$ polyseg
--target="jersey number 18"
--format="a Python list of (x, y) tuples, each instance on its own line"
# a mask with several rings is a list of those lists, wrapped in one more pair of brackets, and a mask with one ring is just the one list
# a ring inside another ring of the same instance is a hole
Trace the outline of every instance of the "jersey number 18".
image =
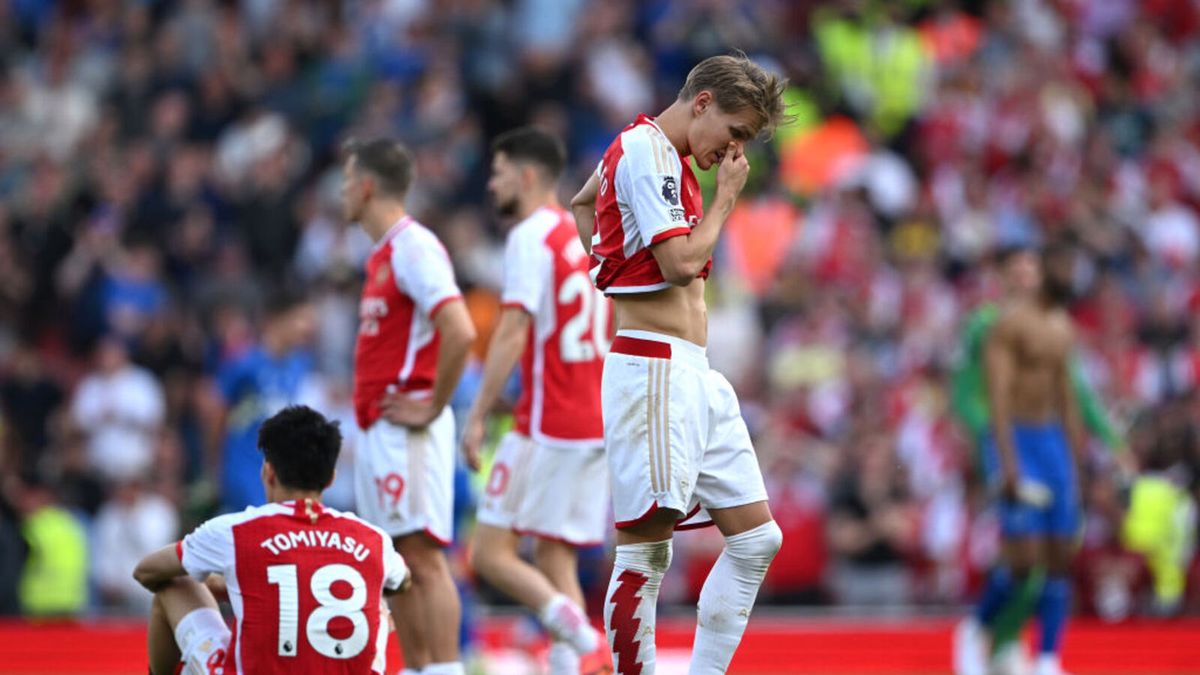
[[(364, 610), (367, 600), (366, 582), (357, 569), (345, 564), (328, 564), (315, 570), (310, 577), (309, 589), (318, 606), (308, 617), (305, 627), (305, 635), (312, 648), (321, 655), (334, 659), (350, 659), (360, 654), (368, 643), (369, 627)], [(279, 604), (278, 656), (295, 657), (298, 651), (299, 601), (299, 588), (296, 564), (272, 565), (267, 568), (268, 583), (278, 586)], [(329, 632), (329, 622), (338, 617), (348, 620), (353, 626), (351, 634), (345, 639), (334, 638)], [(335, 596), (332, 591), (333, 584), (340, 581), (347, 583), (351, 589), (349, 597), (342, 599)]]

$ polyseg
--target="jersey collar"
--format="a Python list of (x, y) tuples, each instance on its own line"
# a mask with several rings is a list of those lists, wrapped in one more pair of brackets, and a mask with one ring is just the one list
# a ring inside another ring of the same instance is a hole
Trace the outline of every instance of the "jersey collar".
[[(656, 118), (645, 113), (640, 113), (632, 126), (636, 126), (642, 124), (648, 124), (652, 126), (670, 143), (669, 138), (667, 135), (657, 123)], [(672, 146), (672, 149), (676, 151), (676, 152), (682, 160), (685, 156)]]
[(291, 508), (291, 514), (296, 520), (312, 522), (314, 525), (324, 513), (324, 508), (321, 502), (311, 499), (304, 499), (302, 500), (289, 500), (281, 503), (285, 506)]
[(411, 216), (407, 214), (399, 219), (395, 224), (393, 224), (380, 240), (374, 244), (373, 250), (377, 250), (389, 242), (409, 225), (413, 220)]

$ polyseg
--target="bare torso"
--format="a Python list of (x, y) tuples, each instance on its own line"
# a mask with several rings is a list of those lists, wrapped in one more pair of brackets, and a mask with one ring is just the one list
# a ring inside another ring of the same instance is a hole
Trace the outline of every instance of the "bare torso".
[(1036, 424), (1062, 420), (1065, 414), (1061, 383), (1072, 350), (1073, 332), (1069, 316), (1062, 309), (1048, 309), (1033, 303), (1024, 303), (1010, 308), (1000, 320), (1006, 322), (1003, 345), (1011, 357), (1012, 373), (1007, 394), (1012, 421)]
[(702, 346), (707, 344), (707, 310), (704, 296), (705, 280), (697, 278), (685, 287), (673, 286), (663, 290), (647, 293), (612, 295), (616, 314), (617, 329), (645, 330), (677, 337)]

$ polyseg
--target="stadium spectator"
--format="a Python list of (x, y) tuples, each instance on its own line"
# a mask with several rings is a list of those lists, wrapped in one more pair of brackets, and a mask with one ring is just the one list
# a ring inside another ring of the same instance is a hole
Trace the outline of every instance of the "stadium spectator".
[(143, 557), (175, 540), (179, 533), (179, 520), (176, 508), (169, 501), (147, 489), (146, 485), (137, 480), (129, 480), (115, 487), (112, 497), (101, 508), (95, 520), (92, 547), (94, 562), (92, 571), (103, 606), (135, 614), (149, 612), (152, 598), (131, 576), (130, 571)]
[(81, 381), (72, 402), (71, 413), (72, 422), (85, 439), (89, 467), (105, 479), (114, 482), (138, 479), (147, 473), (154, 459), (154, 442), (164, 418), (165, 403), (161, 385), (150, 372), (130, 362), (127, 348), (117, 337), (106, 337), (96, 346), (95, 370)]
[(28, 548), (24, 566), (18, 581), (19, 601), (24, 615), (46, 617), (78, 615), (86, 608), (89, 596), (87, 587), (89, 556), (85, 530), (79, 520), (59, 504), (52, 486), (33, 473), (20, 478), (15, 488), (15, 503), (21, 519), (21, 533)]

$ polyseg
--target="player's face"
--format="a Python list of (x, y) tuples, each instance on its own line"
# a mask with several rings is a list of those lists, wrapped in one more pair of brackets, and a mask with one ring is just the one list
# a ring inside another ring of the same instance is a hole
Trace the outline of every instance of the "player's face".
[(1013, 254), (1005, 266), (1005, 275), (1008, 286), (1014, 292), (1020, 294), (1028, 294), (1035, 293), (1042, 285), (1042, 272), (1040, 258), (1032, 251), (1024, 251)]
[(365, 209), (366, 199), (366, 190), (362, 174), (356, 169), (356, 157), (350, 156), (343, 166), (343, 177), (341, 191), (342, 216), (348, 222), (359, 222)]
[(759, 129), (757, 116), (750, 108), (731, 113), (723, 111), (707, 91), (701, 91), (693, 101), (694, 118), (688, 133), (688, 146), (700, 170), (706, 170), (721, 162), (730, 142), (735, 143), (740, 149), (757, 135)]
[(518, 197), (521, 190), (521, 168), (519, 164), (510, 160), (504, 153), (496, 153), (493, 159), (491, 169), (491, 175), (488, 182), (488, 189), (497, 213), (503, 217), (515, 215), (518, 209)]

